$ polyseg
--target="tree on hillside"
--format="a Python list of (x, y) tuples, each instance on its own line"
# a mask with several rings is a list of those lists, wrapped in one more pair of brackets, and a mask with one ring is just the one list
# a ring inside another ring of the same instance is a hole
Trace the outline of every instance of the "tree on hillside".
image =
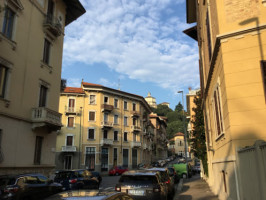
[(157, 113), (158, 116), (165, 116), (168, 114), (166, 113), (173, 112), (173, 110), (166, 105), (160, 105), (160, 103), (154, 111), (156, 113)]
[(183, 113), (178, 111), (175, 111), (167, 113), (166, 118), (167, 116), (168, 122), (169, 123), (170, 123), (174, 121), (182, 121), (183, 119)]
[(183, 122), (179, 120), (174, 121), (167, 124), (167, 129), (166, 127), (167, 135), (167, 139), (169, 139), (173, 138), (175, 134), (179, 132), (183, 132), (184, 130), (183, 126)]
[(204, 170), (204, 172), (208, 175), (207, 155), (206, 150), (206, 141), (205, 134), (204, 121), (203, 110), (201, 109), (202, 101), (201, 92), (198, 92), (196, 97), (194, 98), (193, 102), (195, 103), (196, 107), (192, 109), (195, 112), (194, 119), (191, 121), (194, 127), (191, 134), (191, 140), (190, 138), (191, 144), (192, 152), (194, 152), (195, 157), (199, 158), (202, 162)]
[(175, 107), (175, 111), (182, 112), (183, 108), (183, 106), (180, 101)]

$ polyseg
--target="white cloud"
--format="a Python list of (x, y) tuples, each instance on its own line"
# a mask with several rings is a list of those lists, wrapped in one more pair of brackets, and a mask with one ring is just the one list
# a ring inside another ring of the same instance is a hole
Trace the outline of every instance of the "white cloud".
[[(189, 86), (196, 87), (199, 85), (198, 64), (198, 55), (197, 44), (184, 39), (186, 37), (182, 31), (189, 27), (186, 23), (182, 22), (175, 10), (175, 6), (180, 6), (185, 0), (99, 0), (95, 1), (89, 0), (81, 0), (87, 12), (80, 18), (69, 26), (66, 30), (64, 49), (64, 65), (72, 64), (78, 61), (89, 64), (98, 63), (104, 63), (110, 68), (120, 73), (124, 77), (126, 76), (132, 79), (136, 79), (143, 82), (152, 82), (164, 88), (176, 91), (176, 89)], [(106, 86), (113, 84), (104, 79), (100, 79), (101, 83)], [(163, 12), (167, 12), (167, 17)]]

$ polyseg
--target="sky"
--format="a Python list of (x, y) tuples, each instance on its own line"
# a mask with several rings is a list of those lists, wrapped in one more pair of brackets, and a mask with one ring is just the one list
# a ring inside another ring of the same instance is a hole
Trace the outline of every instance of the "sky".
[(86, 82), (98, 84), (108, 87), (143, 96), (145, 98), (149, 91), (156, 100), (157, 104), (164, 102), (170, 103), (170, 106), (173, 110), (177, 104), (182, 101), (182, 95), (176, 92), (181, 90), (184, 91), (184, 101), (189, 87), (196, 90), (200, 87), (198, 67), (198, 51), (197, 42), (192, 39), (183, 33), (183, 30), (193, 26), (193, 24), (186, 24), (186, 5), (185, 0), (80, 0), (86, 11), (86, 13), (66, 27), (65, 31), (62, 74), (62, 78), (67, 79), (67, 86), (72, 87), (80, 87), (82, 79)]

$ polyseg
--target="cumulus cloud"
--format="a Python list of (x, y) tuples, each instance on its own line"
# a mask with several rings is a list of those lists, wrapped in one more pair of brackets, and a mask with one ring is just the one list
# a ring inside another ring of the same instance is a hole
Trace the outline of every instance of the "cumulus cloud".
[[(82, 4), (85, 6), (86, 12), (83, 16), (66, 28), (66, 34), (64, 48), (64, 66), (78, 62), (82, 62), (87, 64), (104, 63), (111, 69), (121, 74), (121, 77), (127, 77), (144, 82), (152, 82), (163, 88), (175, 90), (179, 88), (191, 86), (194, 87), (199, 87), (198, 62), (198, 55), (197, 44), (183, 39), (187, 37), (181, 32), (189, 26), (181, 20), (175, 9), (182, 4), (185, 0), (99, 0), (95, 1), (91, 0), (81, 0)], [(111, 84), (107, 80), (103, 79), (101, 81), (102, 85)]]

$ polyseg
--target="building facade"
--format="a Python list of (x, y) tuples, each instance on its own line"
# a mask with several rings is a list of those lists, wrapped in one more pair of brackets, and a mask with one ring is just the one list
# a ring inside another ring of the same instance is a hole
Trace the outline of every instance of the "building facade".
[(251, 185), (246, 187), (249, 183), (253, 184), (253, 181), (248, 182), (243, 181), (240, 169), (255, 164), (253, 163), (239, 164), (239, 149), (244, 147), (253, 145), (256, 140), (266, 140), (265, 127), (266, 129), (266, 106), (265, 102), (266, 96), (266, 49), (265, 51), (266, 43), (266, 2), (263, 0), (239, 0), (233, 1), (227, 0), (217, 1), (213, 0), (197, 1), (187, 0), (187, 22), (192, 23), (197, 22), (196, 26), (184, 31), (188, 35), (198, 41), (199, 51), (199, 56), (201, 88), (203, 99), (203, 106), (204, 112), (207, 143), (208, 167), (209, 173), (208, 182), (214, 192), (219, 195), (219, 199), (247, 199), (244, 195), (245, 190), (249, 190), (250, 193), (255, 193)]
[(169, 144), (168, 147), (174, 154), (182, 157), (185, 157), (185, 151), (184, 134), (180, 132), (178, 133), (176, 133), (172, 139), (171, 139)]
[(63, 46), (64, 32), (64, 27), (83, 14), (85, 10), (78, 0), (70, 2), (61, 0), (56, 1), (50, 0), (34, 0), (30, 1), (10, 0), (0, 1), (0, 107), (0, 174), (7, 174), (31, 172), (39, 172), (47, 174), (55, 167), (55, 155), (56, 133), (61, 127), (61, 115), (58, 111)]
[(163, 117), (158, 116), (156, 113), (152, 113), (149, 117), (150, 118), (150, 122), (153, 126), (155, 128), (154, 131), (154, 138), (152, 148), (153, 149), (152, 153), (153, 153), (152, 157), (152, 161), (156, 161), (158, 160), (165, 159), (168, 157), (167, 153), (168, 149), (168, 145), (167, 147), (168, 141), (166, 135), (167, 119)]
[(149, 115), (151, 111), (149, 106), (143, 97), (118, 90), (113, 89), (100, 85), (90, 83), (82, 82), (81, 88), (76, 88), (66, 87), (60, 96), (60, 107), (59, 111), (63, 113), (62, 118), (63, 127), (57, 137), (56, 161), (57, 169), (70, 169), (81, 168), (103, 172), (107, 171), (114, 166), (121, 165), (130, 168), (136, 168), (138, 163), (150, 163), (152, 156), (153, 127), (149, 122)]
[(147, 97), (145, 97), (145, 99), (150, 106), (150, 107), (157, 108), (156, 99), (155, 97), (152, 97), (150, 92), (149, 92)]

